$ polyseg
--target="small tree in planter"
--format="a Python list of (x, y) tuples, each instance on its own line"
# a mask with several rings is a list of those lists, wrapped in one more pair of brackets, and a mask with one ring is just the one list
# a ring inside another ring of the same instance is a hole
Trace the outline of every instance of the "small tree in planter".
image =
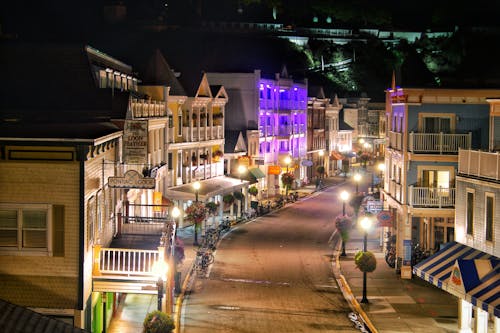
[(360, 251), (356, 253), (355, 258), (355, 264), (357, 268), (361, 271), (365, 273), (373, 272), (376, 268), (377, 262), (375, 257), (373, 253), (369, 251), (363, 252), (364, 251)]
[(316, 169), (316, 171), (320, 178), (323, 178), (325, 173), (325, 169), (324, 166), (318, 166)]
[(187, 221), (192, 221), (194, 224), (194, 245), (199, 245), (198, 242), (198, 232), (201, 228), (202, 223), (205, 219), (207, 216), (207, 210), (205, 206), (206, 205), (201, 202), (193, 202), (186, 210)]
[(147, 314), (145, 319), (143, 323), (143, 333), (170, 333), (174, 331), (175, 325), (173, 320), (170, 316), (163, 312), (156, 310)]
[(340, 234), (342, 241), (342, 249), (341, 256), (346, 256), (345, 247), (345, 245), (349, 238), (349, 232), (352, 227), (352, 219), (346, 215), (340, 215), (335, 218), (335, 225), (337, 229)]
[(293, 173), (292, 172), (288, 172), (283, 174), (282, 174), (281, 178), (282, 182), (286, 189), (286, 190), (288, 194), (288, 191), (292, 186), (295, 179), (295, 177)]

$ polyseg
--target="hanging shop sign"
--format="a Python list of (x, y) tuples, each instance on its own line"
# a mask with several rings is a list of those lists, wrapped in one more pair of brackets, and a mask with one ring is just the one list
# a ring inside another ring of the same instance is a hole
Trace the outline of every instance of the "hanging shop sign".
[(268, 174), (271, 175), (279, 175), (281, 172), (281, 167), (276, 165), (272, 165), (268, 166)]
[(313, 162), (310, 160), (302, 160), (301, 163), (302, 167), (303, 166), (309, 167), (313, 165)]
[(124, 125), (123, 144), (123, 156), (125, 163), (130, 164), (147, 164), (147, 155), (148, 133), (148, 125), (147, 121), (139, 120), (126, 120)]
[(156, 184), (155, 178), (144, 177), (135, 170), (129, 170), (121, 177), (108, 177), (108, 185), (110, 188), (141, 189), (154, 189)]
[(379, 223), (378, 226), (381, 227), (392, 227), (392, 215), (390, 211), (388, 210), (381, 210), (377, 215), (377, 219)]

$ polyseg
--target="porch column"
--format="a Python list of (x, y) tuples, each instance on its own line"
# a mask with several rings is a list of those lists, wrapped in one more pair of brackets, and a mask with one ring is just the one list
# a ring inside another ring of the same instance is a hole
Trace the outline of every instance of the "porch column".
[(219, 203), (218, 212), (219, 221), (217, 222), (219, 223), (221, 222), (223, 218), (224, 204), (222, 200), (222, 195), (218, 195), (217, 198), (217, 202)]
[(474, 332), (477, 333), (487, 333), (488, 331), (488, 312), (487, 312), (482, 309), (476, 306), (475, 311), (475, 316), (476, 314)]
[(249, 207), (249, 199), (250, 201), (248, 190), (248, 185), (247, 185), (242, 188), (242, 191), (244, 199), (244, 207), (243, 211), (248, 211)]
[(177, 221), (178, 224), (176, 228), (177, 229), (184, 227), (184, 222), (183, 224), (184, 218), (184, 211), (183, 213), (184, 207), (184, 201), (182, 200), (178, 200), (178, 206), (181, 211), (181, 213), (178, 218)]
[(458, 319), (459, 333), (472, 333), (472, 304), (467, 301), (463, 299), (459, 299)]
[(494, 327), (493, 332), (496, 333), (500, 333), (500, 318), (495, 316), (494, 319)]

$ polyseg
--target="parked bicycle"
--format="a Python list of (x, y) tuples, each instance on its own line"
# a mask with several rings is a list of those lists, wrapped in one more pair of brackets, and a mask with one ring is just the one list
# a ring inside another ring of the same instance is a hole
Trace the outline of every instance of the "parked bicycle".
[(396, 235), (391, 235), (390, 231), (387, 234), (386, 248), (385, 255), (385, 260), (389, 267), (394, 268), (395, 268), (396, 258)]
[(207, 274), (208, 267), (214, 262), (214, 256), (211, 249), (205, 248), (200, 248), (198, 249), (197, 249), (195, 261), (194, 265), (194, 269), (198, 277), (205, 277)]

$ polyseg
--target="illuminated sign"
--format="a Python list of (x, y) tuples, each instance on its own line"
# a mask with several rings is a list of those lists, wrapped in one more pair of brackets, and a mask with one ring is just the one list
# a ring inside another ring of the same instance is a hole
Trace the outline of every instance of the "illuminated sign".
[(268, 165), (268, 174), (271, 175), (279, 175), (281, 172), (281, 167), (279, 166), (274, 165), (270, 165), (269, 167)]
[(134, 188), (141, 189), (154, 189), (156, 183), (154, 178), (144, 177), (135, 170), (130, 170), (125, 173), (123, 177), (108, 177), (108, 186), (111, 188), (125, 188), (130, 189)]
[(123, 156), (125, 163), (143, 164), (147, 163), (147, 156), (148, 134), (148, 125), (147, 121), (127, 120), (125, 122), (123, 138)]

